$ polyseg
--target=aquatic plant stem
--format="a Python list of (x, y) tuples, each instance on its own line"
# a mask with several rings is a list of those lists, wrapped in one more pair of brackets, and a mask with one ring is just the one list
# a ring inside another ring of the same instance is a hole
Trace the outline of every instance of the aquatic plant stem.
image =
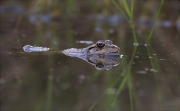
[(126, 0), (121, 0), (125, 8), (126, 12), (130, 18), (131, 15), (131, 12), (130, 11), (127, 3)]
[[(100, 99), (104, 96), (105, 96), (106, 93), (107, 95), (108, 88), (96, 101), (92, 104), (88, 110), (89, 111), (91, 111), (95, 106)], [(121, 75), (119, 75), (117, 79), (116, 77), (116, 80), (108, 87), (111, 88), (118, 82), (121, 77)]]
[(131, 8), (130, 21), (130, 25), (132, 29), (134, 42), (137, 43), (136, 35), (135, 32), (133, 20), (133, 14), (134, 4), (134, 0), (132, 0), (131, 3)]
[(43, 106), (43, 104), (45, 100), (44, 95), (42, 95), (42, 96), (39, 100), (39, 101), (36, 106), (34, 110), (35, 111), (41, 111)]
[(131, 19), (133, 19), (133, 14), (134, 4), (134, 0), (132, 0), (131, 3)]
[(124, 86), (127, 81), (128, 77), (127, 79), (127, 76), (125, 76), (121, 84), (120, 84), (116, 94), (110, 105), (110, 107), (114, 106), (115, 103), (118, 97)]
[[(131, 1), (131, 9), (129, 10), (127, 2), (124, 0), (122, 1), (126, 10), (127, 13), (130, 19), (131, 20), (128, 20), (124, 13), (114, 0), (111, 0), (112, 2), (115, 6), (122, 14), (125, 18), (129, 24), (132, 30), (134, 42), (137, 43), (137, 40), (134, 27), (133, 18), (133, 12), (134, 4), (134, 0)], [(127, 72), (126, 69), (123, 71), (126, 71), (127, 76), (126, 75), (122, 82), (118, 89), (118, 90), (113, 100), (112, 101), (111, 106), (110, 104), (111, 108), (115, 103), (115, 102), (117, 99), (117, 98), (119, 95), (123, 87), (127, 81), (127, 79), (128, 75), (130, 78), (131, 67), (133, 59), (134, 59), (135, 53), (137, 49), (137, 47), (134, 47), (133, 54), (131, 57), (131, 62), (130, 60), (129, 64), (127, 68)], [(131, 84), (130, 82), (132, 81), (127, 82), (129, 83), (130, 89), (130, 96), (131, 106), (131, 110), (133, 110), (132, 94), (131, 89)]]
[(132, 83), (130, 82), (132, 82), (131, 78), (130, 74), (131, 76), (131, 68), (128, 72), (129, 77), (128, 78), (128, 84), (129, 92), (130, 102), (131, 110), (135, 109), (133, 107), (133, 102), (132, 89)]
[(50, 111), (51, 111), (52, 105), (52, 90), (53, 82), (53, 78), (52, 73), (49, 73), (48, 78), (47, 92), (47, 110)]
[[(52, 110), (52, 95), (53, 81), (53, 74), (52, 70), (49, 70), (48, 78), (47, 87), (47, 110), (50, 111)], [(49, 59), (48, 63), (49, 61), (49, 67), (52, 68), (53, 66), (52, 67), (53, 61), (52, 55), (51, 57), (50, 55)]]
[(111, 0), (111, 1), (113, 4), (124, 17), (129, 24), (129, 21), (125, 14), (124, 13), (117, 4), (114, 0)]
[(132, 30), (134, 43), (137, 43), (137, 40), (135, 31), (133, 22), (131, 22), (131, 26), (130, 24)]
[(157, 21), (157, 20), (159, 16), (160, 11), (162, 7), (164, 0), (161, 0), (160, 6), (156, 15), (154, 24), (153, 25), (153, 26), (149, 35), (146, 42), (149, 43), (149, 42), (151, 38), (152, 34), (154, 31)]
[(131, 5), (130, 10), (126, 1), (127, 0), (123, 0), (122, 2), (124, 6), (126, 11), (129, 18), (129, 20), (124, 13), (118, 5), (114, 0), (111, 0), (111, 1), (113, 4), (124, 17), (128, 23), (132, 30), (133, 35), (134, 43), (137, 43), (137, 40), (134, 27), (133, 18), (133, 14), (134, 4), (134, 0), (131, 1)]
[[(160, 104), (161, 111), (163, 109), (162, 106), (162, 101), (161, 92), (159, 87), (159, 83), (157, 77), (157, 71), (161, 72), (160, 71), (160, 68), (157, 62), (156, 61), (154, 62), (152, 58), (150, 60), (152, 68), (154, 69), (153, 73), (155, 78), (157, 90), (158, 95), (158, 99)], [(147, 50), (149, 58), (151, 54), (152, 56), (152, 51), (150, 51), (149, 47), (146, 48)], [(157, 58), (154, 59), (157, 60)]]
[[(135, 54), (137, 49), (137, 47), (134, 47), (133, 53), (131, 57), (131, 59), (127, 67), (128, 68), (126, 68), (122, 71), (126, 73), (124, 78), (118, 89), (116, 94), (111, 103), (110, 107), (112, 107), (115, 103), (117, 99), (117, 98), (122, 90), (123, 86), (124, 88), (125, 83), (127, 83), (127, 81), (130, 82), (132, 82), (127, 80), (132, 80), (128, 78), (132, 75), (130, 75), (131, 73), (131, 66), (134, 59)], [(130, 95), (131, 106), (131, 109), (133, 109), (132, 95), (131, 91), (130, 93), (131, 97)]]
[[(147, 44), (150, 44), (150, 40), (152, 36), (152, 34), (154, 31), (157, 21), (159, 14), (163, 4), (164, 0), (161, 0), (160, 6), (157, 13), (155, 18), (155, 22), (148, 37), (146, 41)], [(155, 77), (157, 87), (158, 97), (158, 98), (160, 105), (161, 111), (162, 109), (162, 102), (161, 93), (159, 87), (158, 81), (156, 76), (156, 72), (153, 72)], [(152, 59), (150, 59), (151, 64), (154, 70), (155, 68), (156, 70), (159, 69), (159, 70), (161, 69), (157, 66), (158, 67), (153, 66), (155, 65)], [(149, 47), (147, 47), (148, 56), (152, 55), (151, 54)], [(156, 64), (158, 64), (157, 62)]]

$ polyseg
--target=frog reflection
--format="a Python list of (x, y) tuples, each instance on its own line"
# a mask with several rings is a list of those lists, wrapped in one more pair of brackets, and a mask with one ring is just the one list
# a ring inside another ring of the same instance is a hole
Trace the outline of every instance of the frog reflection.
[[(113, 66), (117, 66), (119, 64), (120, 56), (95, 56), (97, 57), (93, 56), (87, 56), (86, 61), (91, 64), (94, 65), (97, 70), (108, 70), (112, 68)], [(83, 60), (85, 60), (84, 58)]]

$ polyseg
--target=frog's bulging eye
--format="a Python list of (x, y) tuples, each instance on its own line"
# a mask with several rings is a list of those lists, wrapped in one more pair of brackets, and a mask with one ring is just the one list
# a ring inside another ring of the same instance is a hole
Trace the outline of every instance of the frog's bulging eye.
[(102, 41), (98, 41), (96, 44), (96, 47), (102, 49), (105, 45), (106, 44)]

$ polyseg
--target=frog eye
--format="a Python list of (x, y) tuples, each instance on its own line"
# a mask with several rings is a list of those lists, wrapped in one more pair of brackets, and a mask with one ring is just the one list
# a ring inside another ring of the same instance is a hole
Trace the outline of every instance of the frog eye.
[(97, 70), (104, 70), (104, 66), (105, 67), (103, 63), (99, 62), (95, 64), (97, 65), (95, 66)]
[(96, 47), (102, 49), (105, 45), (104, 41), (99, 41), (96, 43)]

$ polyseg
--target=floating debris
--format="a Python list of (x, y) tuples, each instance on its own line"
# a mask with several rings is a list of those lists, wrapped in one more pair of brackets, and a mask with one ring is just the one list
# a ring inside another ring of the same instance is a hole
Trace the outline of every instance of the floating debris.
[(138, 46), (140, 44), (138, 43), (133, 43), (134, 46)]
[(158, 70), (154, 69), (149, 69), (149, 71), (154, 72), (158, 72)]
[(135, 56), (135, 58), (139, 58), (139, 56)]
[(23, 48), (24, 51), (27, 52), (40, 52), (49, 51), (50, 49), (51, 48), (41, 47), (33, 46), (29, 45), (25, 45)]
[(142, 74), (146, 74), (148, 72), (141, 70), (143, 71), (139, 71), (136, 73)]
[(151, 56), (149, 56), (149, 58), (154, 58)]
[(149, 44), (144, 44), (145, 47), (149, 46), (147, 45)]
[(76, 41), (76, 43), (82, 43), (89, 44), (93, 44), (93, 41)]

